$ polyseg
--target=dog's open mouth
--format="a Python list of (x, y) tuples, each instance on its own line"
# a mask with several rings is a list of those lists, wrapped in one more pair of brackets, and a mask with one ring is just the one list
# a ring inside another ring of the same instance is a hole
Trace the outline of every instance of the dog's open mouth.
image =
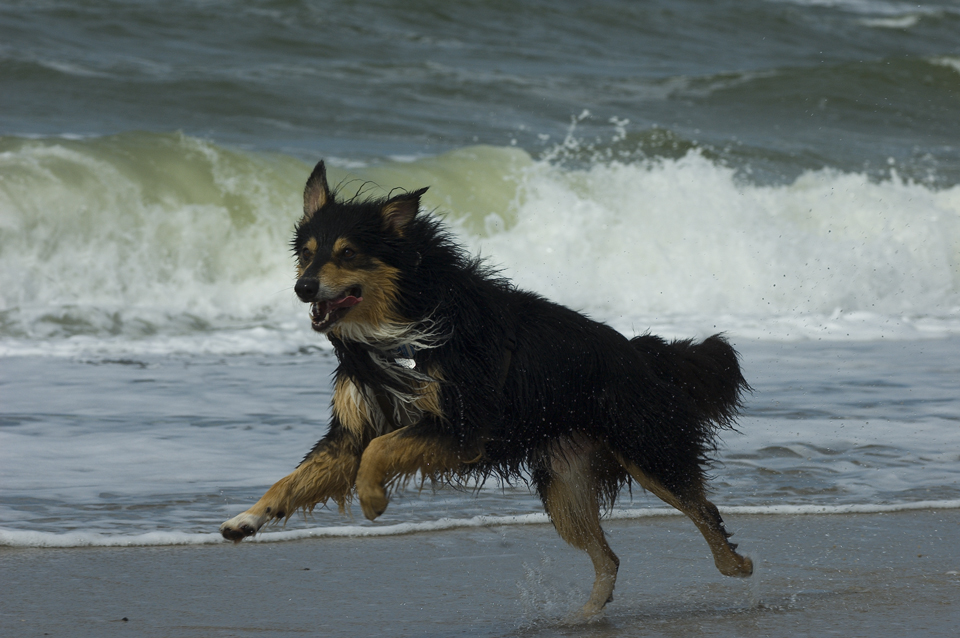
[(341, 297), (312, 303), (310, 309), (312, 327), (315, 331), (324, 332), (341, 319), (355, 306), (363, 301), (359, 286), (347, 290)]

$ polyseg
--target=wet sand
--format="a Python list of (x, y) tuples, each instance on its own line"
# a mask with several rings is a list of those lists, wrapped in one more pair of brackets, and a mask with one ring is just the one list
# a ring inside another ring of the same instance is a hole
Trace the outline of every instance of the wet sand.
[(587, 597), (593, 573), (586, 555), (563, 544), (548, 525), (479, 528), (401, 536), (208, 546), (65, 549), (0, 549), (0, 636), (27, 636), (525, 636), (956, 636), (960, 622), (960, 510), (881, 514), (818, 516), (727, 516), (727, 523), (741, 547), (760, 566), (752, 579), (723, 578), (713, 567), (705, 542), (682, 516), (605, 523), (605, 528), (622, 563), (615, 598), (599, 621), (569, 624), (565, 620)]

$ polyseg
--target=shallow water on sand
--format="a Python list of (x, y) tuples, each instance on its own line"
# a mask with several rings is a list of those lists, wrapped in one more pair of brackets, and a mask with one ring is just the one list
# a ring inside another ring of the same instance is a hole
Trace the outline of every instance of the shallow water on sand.
[(422, 636), (631, 638), (645, 636), (872, 636), (883, 638), (916, 635), (944, 637), (955, 636), (960, 563), (952, 542), (960, 529), (960, 511), (826, 516), (729, 516), (728, 525), (759, 567), (752, 579), (723, 578), (714, 568), (706, 544), (689, 521), (680, 517), (656, 517), (642, 521), (617, 521), (606, 524), (609, 541), (621, 560), (616, 592), (603, 617), (586, 623), (573, 620), (589, 589), (593, 573), (586, 555), (564, 544), (549, 525), (495, 526), (383, 538), (313, 539), (284, 543), (175, 547), (48, 549), (0, 549), (0, 567), (8, 585), (0, 618), (0, 633), (14, 635), (141, 636)]
[[(330, 377), (335, 360), (329, 351), (316, 349), (291, 355), (129, 357), (124, 359), (28, 357), (6, 359), (0, 378), (4, 399), (0, 414), (0, 542), (13, 545), (188, 544), (218, 542), (217, 525), (255, 501), (269, 485), (289, 472), (324, 432), (329, 417)], [(842, 343), (739, 343), (746, 376), (754, 388), (736, 433), (726, 432), (713, 474), (714, 501), (724, 510), (738, 512), (887, 511), (935, 503), (940, 507), (960, 507), (960, 402), (955, 383), (960, 376), (960, 339), (926, 341)], [(375, 523), (324, 510), (261, 535), (261, 539), (291, 539), (306, 535), (407, 533), (412, 522), (419, 530), (487, 524), (490, 517), (518, 516), (515, 525), (543, 522), (539, 501), (524, 484), (503, 487), (490, 483), (473, 492), (412, 486), (395, 497), (385, 516)], [(664, 504), (638, 489), (622, 495), (615, 518), (664, 512)]]

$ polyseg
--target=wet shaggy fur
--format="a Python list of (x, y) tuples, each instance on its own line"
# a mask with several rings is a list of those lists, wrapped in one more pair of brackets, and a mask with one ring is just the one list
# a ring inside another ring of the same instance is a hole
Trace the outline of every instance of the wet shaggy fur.
[(689, 516), (705, 537), (720, 571), (729, 575), (750, 576), (752, 562), (736, 553), (718, 512), (705, 496), (705, 474), (720, 429), (731, 427), (746, 386), (735, 351), (722, 337), (668, 342), (650, 334), (628, 339), (610, 327), (513, 285), (456, 245), (437, 218), (419, 212), (421, 190), (375, 201), (340, 201), (330, 190), (321, 161), (306, 184), (303, 215), (292, 241), (298, 268), (297, 296), (310, 306), (311, 325), (330, 340), (338, 357), (330, 429), (293, 473), (276, 483), (253, 507), (220, 526), (224, 537), (237, 541), (256, 532), (266, 523), (333, 500), (342, 510), (356, 493), (365, 516), (373, 520), (387, 508), (389, 488), (416, 475), (444, 480), (531, 479), (561, 537), (589, 554), (597, 575), (583, 614), (596, 614), (611, 598), (619, 562), (600, 528), (600, 510), (612, 506), (622, 488), (632, 480)]

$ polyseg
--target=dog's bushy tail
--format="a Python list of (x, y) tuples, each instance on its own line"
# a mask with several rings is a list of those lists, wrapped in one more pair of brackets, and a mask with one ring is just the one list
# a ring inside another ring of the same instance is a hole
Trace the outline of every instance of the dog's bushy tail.
[(742, 394), (751, 390), (741, 372), (738, 352), (720, 335), (714, 335), (697, 344), (692, 339), (667, 342), (655, 335), (642, 335), (632, 339), (631, 343), (651, 366), (653, 374), (666, 383), (678, 388), (688, 396), (701, 422), (710, 422), (719, 428), (731, 428), (742, 403)]

